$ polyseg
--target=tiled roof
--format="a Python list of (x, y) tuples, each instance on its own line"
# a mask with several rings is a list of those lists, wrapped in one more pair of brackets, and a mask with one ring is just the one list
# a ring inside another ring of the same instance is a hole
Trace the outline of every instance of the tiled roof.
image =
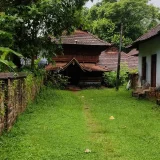
[(62, 45), (63, 44), (70, 44), (85, 45), (89, 45), (104, 46), (111, 46), (111, 44), (102, 40), (88, 32), (79, 30), (76, 30), (75, 32), (70, 35), (65, 35), (61, 36)]
[(143, 41), (148, 39), (156, 35), (160, 34), (160, 24), (150, 30), (146, 33), (137, 39), (135, 42)]
[(133, 70), (131, 69), (138, 69), (138, 56), (128, 56), (128, 62), (127, 60), (128, 64), (127, 62), (129, 69)]
[(53, 71), (61, 69), (61, 68), (67, 64), (68, 63), (61, 63), (51, 64), (51, 63), (44, 68), (48, 71), (54, 70)]
[(137, 56), (139, 53), (140, 52), (136, 49), (132, 49), (127, 55), (132, 56)]
[(128, 48), (133, 47), (138, 43), (152, 38), (157, 35), (160, 35), (160, 24), (150, 30), (146, 33), (141, 36), (136, 40), (132, 43), (132, 45), (125, 47)]
[[(104, 68), (108, 68), (108, 70), (116, 71), (117, 70), (118, 56), (118, 52), (111, 53), (109, 52), (103, 51), (105, 52), (102, 52), (99, 58), (99, 62), (98, 65)], [(129, 55), (124, 52), (121, 52), (121, 64), (127, 64), (130, 70), (131, 69), (136, 69), (138, 66), (138, 57), (132, 56)]]
[(49, 64), (48, 67), (47, 65), (45, 69), (48, 71), (52, 71), (50, 70), (54, 71), (58, 70), (61, 71), (65, 70), (73, 61), (77, 63), (82, 70), (83, 71), (88, 71), (90, 72), (95, 71), (99, 71), (103, 72), (110, 71), (106, 68), (103, 68), (99, 66), (94, 63), (79, 63), (74, 57), (70, 62), (66, 63), (61, 63), (57, 62), (55, 65)]
[(81, 63), (82, 66), (86, 69), (93, 71), (102, 71), (104, 72), (111, 71), (107, 68), (102, 68), (101, 66), (97, 65), (94, 63)]

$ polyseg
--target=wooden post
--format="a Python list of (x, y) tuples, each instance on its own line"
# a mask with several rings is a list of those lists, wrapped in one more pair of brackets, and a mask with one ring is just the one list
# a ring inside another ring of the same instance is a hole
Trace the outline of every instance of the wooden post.
[(121, 57), (122, 43), (122, 39), (123, 29), (123, 25), (121, 22), (121, 27), (120, 38), (120, 42), (119, 49), (118, 58), (117, 71), (116, 85), (116, 89), (118, 92), (119, 88), (119, 84), (120, 72), (120, 67)]
[(12, 100), (11, 95), (12, 95), (11, 92), (11, 87), (12, 83), (11, 79), (8, 78), (7, 83), (7, 102), (6, 113), (5, 117), (6, 115), (5, 119), (6, 117), (6, 122), (5, 126), (6, 130), (8, 130), (10, 126), (10, 125), (9, 113), (13, 112), (11, 110), (11, 104), (12, 104), (11, 100), (12, 102), (11, 98)]

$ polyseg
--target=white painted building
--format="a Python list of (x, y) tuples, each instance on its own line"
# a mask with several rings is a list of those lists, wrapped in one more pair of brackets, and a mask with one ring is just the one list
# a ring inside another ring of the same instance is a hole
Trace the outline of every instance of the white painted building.
[(139, 55), (138, 56), (139, 58), (138, 63), (138, 67), (139, 75), (141, 83), (147, 82), (148, 83), (153, 87), (157, 87), (160, 86), (160, 25), (157, 26), (149, 31), (145, 34), (140, 37), (133, 43), (132, 47), (136, 47), (139, 51)]

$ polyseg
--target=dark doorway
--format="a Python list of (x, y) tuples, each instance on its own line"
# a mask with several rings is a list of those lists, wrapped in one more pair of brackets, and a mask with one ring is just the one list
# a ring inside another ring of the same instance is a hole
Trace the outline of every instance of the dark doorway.
[(142, 57), (142, 80), (145, 80), (146, 82), (146, 57)]
[(67, 69), (65, 71), (65, 75), (69, 77), (69, 81), (70, 85), (78, 85), (78, 84), (80, 80), (80, 78), (83, 72), (80, 67), (77, 63), (72, 63), (74, 64), (69, 65)]
[(151, 61), (151, 85), (152, 87), (156, 87), (156, 72), (157, 60), (157, 56), (155, 53), (153, 56), (152, 54)]

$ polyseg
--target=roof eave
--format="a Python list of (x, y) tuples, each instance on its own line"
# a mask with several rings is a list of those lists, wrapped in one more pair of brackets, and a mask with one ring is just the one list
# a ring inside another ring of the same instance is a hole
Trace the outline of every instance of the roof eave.
[(105, 47), (112, 46), (112, 44), (106, 44), (102, 45), (90, 44), (79, 44), (67, 43), (63, 43), (60, 45), (71, 45), (84, 46), (96, 46)]
[(148, 38), (143, 40), (139, 40), (134, 42), (129, 46), (125, 47), (128, 49), (137, 48), (138, 49), (140, 43), (142, 43), (150, 40), (160, 35), (160, 30), (157, 34)]

